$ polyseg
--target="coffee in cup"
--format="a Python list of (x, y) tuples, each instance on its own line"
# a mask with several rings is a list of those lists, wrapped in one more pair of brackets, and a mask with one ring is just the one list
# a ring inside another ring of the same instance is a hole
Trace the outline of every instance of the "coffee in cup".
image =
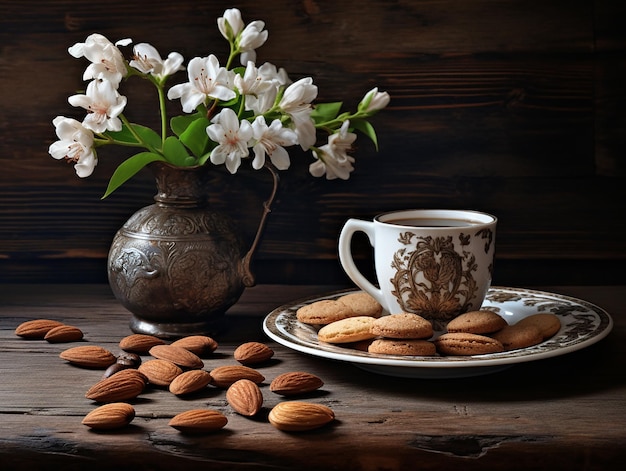
[[(390, 313), (408, 312), (417, 314), (430, 320), (436, 329), (443, 329), (450, 320), (465, 312), (479, 309), (490, 287), (493, 273), (495, 246), (496, 217), (486, 213), (470, 210), (416, 209), (389, 212), (378, 215), (371, 221), (350, 218), (341, 230), (338, 247), (339, 260), (346, 273), (357, 286), (371, 295)], [(355, 232), (362, 232), (366, 234), (373, 248), (374, 265), (378, 286), (369, 281), (357, 268), (353, 258), (351, 241)]]

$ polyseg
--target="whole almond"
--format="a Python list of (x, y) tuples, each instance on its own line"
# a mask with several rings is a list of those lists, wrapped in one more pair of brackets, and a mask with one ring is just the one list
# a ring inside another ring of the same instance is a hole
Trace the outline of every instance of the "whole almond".
[(315, 429), (323, 426), (333, 421), (335, 417), (334, 413), (329, 407), (319, 404), (295, 401), (279, 402), (270, 412), (268, 416), (269, 422), (275, 427), (280, 430), (287, 431), (305, 431)]
[(218, 344), (212, 337), (201, 335), (191, 335), (177, 340), (171, 343), (171, 345), (184, 348), (201, 357), (211, 354), (218, 348)]
[(141, 354), (147, 354), (152, 347), (156, 345), (163, 345), (167, 343), (164, 340), (154, 336), (145, 334), (132, 334), (125, 337), (119, 342), (119, 347), (123, 350), (129, 352)]
[(258, 385), (252, 381), (247, 379), (240, 379), (231, 385), (226, 392), (226, 397), (229, 404), (236, 412), (242, 415), (250, 417), (254, 416), (261, 410), (263, 403), (263, 395)]
[(43, 339), (47, 333), (49, 331), (53, 328), (63, 325), (63, 323), (58, 321), (47, 319), (38, 319), (34, 320), (26, 321), (20, 324), (15, 330), (15, 335), (28, 339)]
[(313, 374), (305, 372), (287, 372), (276, 377), (270, 384), (270, 391), (285, 396), (290, 396), (308, 393), (316, 390), (323, 386), (323, 382), (320, 378)]
[(241, 379), (248, 379), (257, 384), (262, 382), (266, 379), (261, 373), (254, 369), (243, 365), (224, 365), (226, 366), (215, 367), (210, 373), (213, 380), (212, 384), (220, 388), (227, 388), (235, 382)]
[(135, 369), (124, 369), (107, 378), (100, 380), (89, 389), (85, 395), (86, 398), (102, 403), (111, 403), (133, 399), (143, 392), (146, 385), (146, 378), (142, 373)]
[(156, 345), (149, 350), (149, 354), (158, 359), (168, 360), (182, 368), (191, 369), (199, 369), (205, 367), (202, 359), (195, 354), (186, 349), (185, 348), (171, 345)]
[(209, 372), (199, 369), (189, 370), (182, 373), (172, 380), (169, 386), (169, 391), (176, 395), (184, 395), (199, 391), (211, 383), (212, 378)]
[(122, 402), (111, 403), (100, 406), (89, 413), (82, 419), (82, 424), (94, 429), (109, 430), (123, 427), (128, 425), (135, 418), (135, 409), (129, 404)]
[(82, 330), (77, 327), (68, 325), (61, 325), (55, 327), (51, 329), (45, 334), (44, 339), (51, 343), (60, 343), (77, 341), (82, 339), (84, 334), (83, 334)]
[(61, 352), (59, 357), (77, 366), (88, 368), (101, 369), (105, 369), (112, 364), (116, 362), (116, 357), (108, 350), (100, 346), (84, 345), (70, 348)]
[(178, 414), (171, 419), (168, 425), (184, 433), (201, 433), (212, 432), (221, 429), (227, 424), (228, 420), (225, 416), (218, 411), (209, 409), (193, 409)]
[(148, 378), (148, 382), (154, 385), (161, 386), (169, 386), (174, 379), (183, 372), (181, 368), (168, 360), (160, 359), (155, 359), (151, 360), (148, 360), (142, 363), (137, 369)]
[(234, 359), (244, 365), (251, 365), (263, 363), (269, 360), (274, 355), (274, 351), (268, 346), (259, 342), (248, 342), (240, 345), (234, 352)]

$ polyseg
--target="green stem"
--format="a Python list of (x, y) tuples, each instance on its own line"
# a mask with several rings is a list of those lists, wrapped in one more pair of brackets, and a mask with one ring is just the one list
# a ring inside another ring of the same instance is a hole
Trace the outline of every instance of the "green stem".
[(164, 146), (165, 141), (167, 137), (167, 120), (166, 105), (164, 87), (160, 84), (156, 84), (158, 92), (161, 121), (161, 132), (162, 146)]
[(159, 152), (147, 143), (137, 134), (132, 125), (124, 115), (120, 114), (119, 116), (122, 121), (127, 127), (133, 136), (137, 141), (137, 145), (130, 143), (125, 142), (120, 144), (122, 145), (138, 147), (143, 147), (154, 153), (161, 154)]

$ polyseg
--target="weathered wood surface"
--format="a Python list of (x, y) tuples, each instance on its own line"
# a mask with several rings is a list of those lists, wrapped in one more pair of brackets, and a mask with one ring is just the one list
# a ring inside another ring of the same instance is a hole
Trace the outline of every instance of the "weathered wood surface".
[[(536, 272), (519, 261), (551, 259), (556, 283), (572, 278), (572, 261), (591, 264), (575, 282), (596, 283), (599, 276), (624, 280), (619, 267), (626, 255), (626, 190), (624, 156), (626, 152), (626, 52), (625, 3), (608, 0), (495, 1), (491, 0), (385, 1), (239, 1), (245, 20), (264, 19), (270, 35), (258, 58), (285, 67), (295, 79), (310, 74), (320, 88), (320, 99), (342, 100), (353, 106), (375, 84), (392, 95), (391, 107), (375, 119), (381, 150), (376, 154), (364, 138), (358, 142), (356, 171), (348, 182), (317, 180), (306, 173), (311, 156), (293, 153), (293, 169), (283, 174), (281, 190), (257, 257), (260, 281), (308, 282), (311, 265), (318, 266), (317, 281), (342, 279), (335, 248), (338, 231), (348, 217), (370, 217), (383, 210), (411, 207), (478, 208), (499, 215), (498, 256), (505, 267), (503, 282), (534, 283)], [(84, 62), (68, 56), (67, 47), (97, 31), (114, 40), (126, 37), (152, 43), (162, 51), (178, 50), (187, 59), (212, 52), (223, 58), (225, 44), (214, 22), (231, 3), (186, 1), (40, 1), (0, 0), (0, 132), (0, 280), (7, 282), (105, 280), (104, 261), (113, 233), (137, 208), (150, 203), (155, 187), (147, 171), (106, 201), (99, 201), (111, 173), (126, 152), (102, 149), (96, 174), (86, 180), (77, 179), (72, 168), (50, 158), (46, 150), (55, 137), (51, 122), (55, 115), (76, 113), (65, 100), (82, 85)], [(268, 189), (270, 176), (243, 170), (236, 177), (223, 176), (214, 186), (215, 203), (237, 216), (251, 234)], [(150, 92), (137, 83), (127, 83), (128, 113), (133, 120), (149, 124), (155, 120)]]
[[(333, 286), (260, 286), (250, 289), (227, 316), (227, 326), (214, 356), (204, 360), (206, 370), (222, 364), (235, 364), (231, 354), (242, 341), (257, 340), (266, 342), (275, 350), (274, 363), (258, 368), (267, 379), (262, 386), (265, 413), (281, 399), (269, 391), (268, 382), (279, 373), (297, 370), (313, 372), (326, 382), (321, 390), (305, 400), (326, 404), (334, 410), (338, 419), (333, 426), (303, 434), (286, 434), (275, 429), (262, 417), (248, 420), (230, 410), (223, 391), (210, 387), (203, 393), (181, 400), (165, 390), (153, 389), (142, 394), (134, 404), (138, 415), (129, 428), (116, 432), (96, 433), (81, 424), (82, 417), (96, 406), (82, 396), (103, 372), (71, 367), (57, 355), (72, 344), (49, 344), (44, 341), (26, 341), (13, 335), (18, 323), (35, 318), (53, 318), (82, 327), (86, 341), (118, 351), (117, 341), (128, 334), (127, 315), (111, 295), (106, 285), (38, 285), (1, 286), (0, 296), (0, 470), (98, 469), (169, 470), (183, 468), (282, 470), (290, 469), (383, 470), (432, 469), (587, 470), (603, 471), (623, 468), (626, 438), (626, 317), (622, 287), (540, 287), (547, 290), (585, 299), (606, 309), (614, 317), (615, 329), (606, 339), (584, 350), (556, 358), (517, 365), (503, 372), (474, 378), (421, 380), (387, 377), (366, 372), (350, 365), (297, 353), (267, 340), (261, 329), (262, 316), (281, 304), (330, 291)], [(199, 437), (182, 435), (166, 424), (175, 413), (194, 408), (216, 408), (230, 419), (224, 431)]]

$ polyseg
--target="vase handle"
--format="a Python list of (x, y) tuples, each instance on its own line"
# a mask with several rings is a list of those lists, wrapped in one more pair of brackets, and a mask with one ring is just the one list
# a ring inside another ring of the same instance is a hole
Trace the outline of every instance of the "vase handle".
[(280, 179), (276, 169), (271, 163), (266, 162), (265, 166), (271, 173), (273, 180), (273, 184), (272, 191), (269, 197), (263, 204), (263, 212), (253, 241), (250, 248), (243, 258), (241, 267), (242, 271), (242, 281), (245, 287), (250, 287), (254, 286), (256, 282), (255, 277), (251, 269), (251, 262), (258, 246), (266, 224), (267, 217), (271, 211), (271, 207), (276, 196)]

